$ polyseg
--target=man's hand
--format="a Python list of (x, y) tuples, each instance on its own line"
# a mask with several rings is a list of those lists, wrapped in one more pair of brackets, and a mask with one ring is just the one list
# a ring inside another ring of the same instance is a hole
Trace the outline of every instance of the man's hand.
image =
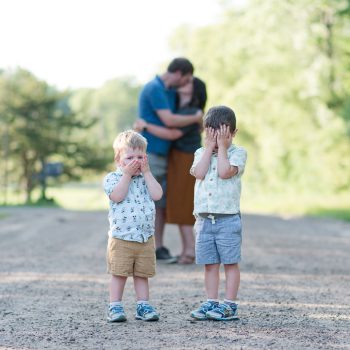
[(216, 147), (217, 133), (214, 129), (209, 127), (210, 128), (205, 128), (205, 139), (204, 144), (205, 142), (205, 148), (211, 149), (213, 151), (215, 148)]
[(137, 119), (134, 123), (133, 125), (133, 129), (137, 132), (140, 132), (144, 130), (147, 126), (147, 122), (145, 120), (141, 119)]
[(217, 133), (217, 141), (219, 149), (224, 149), (226, 150), (231, 146), (232, 142), (232, 136), (233, 136), (230, 132), (230, 130), (228, 126), (223, 124), (223, 125), (220, 126), (220, 128)]
[(131, 162), (126, 165), (122, 167), (123, 172), (127, 174), (131, 177), (135, 175), (137, 175), (136, 174), (140, 168), (140, 162), (137, 160), (132, 160)]
[(141, 162), (141, 172), (144, 174), (150, 171), (148, 160), (148, 158), (146, 154)]

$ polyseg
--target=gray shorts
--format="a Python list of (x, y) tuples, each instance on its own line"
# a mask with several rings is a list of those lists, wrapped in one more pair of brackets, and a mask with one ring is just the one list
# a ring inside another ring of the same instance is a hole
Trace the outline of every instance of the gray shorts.
[(217, 216), (214, 220), (200, 216), (197, 217), (194, 228), (196, 235), (196, 264), (215, 264), (219, 263), (226, 264), (234, 264), (241, 261), (242, 226), (240, 214), (234, 214), (236, 215)]
[(161, 199), (155, 202), (156, 207), (161, 208), (165, 208), (166, 206), (166, 192), (167, 180), (168, 158), (165, 156), (161, 156), (156, 154), (150, 153), (148, 155), (147, 153), (150, 169), (151, 171), (156, 180), (159, 182), (162, 187), (163, 191), (163, 195)]

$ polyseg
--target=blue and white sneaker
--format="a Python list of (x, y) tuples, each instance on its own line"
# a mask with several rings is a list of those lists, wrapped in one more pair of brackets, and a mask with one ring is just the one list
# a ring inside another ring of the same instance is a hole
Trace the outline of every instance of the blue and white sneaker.
[(238, 318), (238, 305), (235, 303), (229, 303), (231, 304), (225, 303), (221, 303), (215, 308), (214, 308), (206, 313), (206, 317), (211, 320), (224, 321), (237, 320)]
[(159, 319), (159, 315), (156, 311), (154, 307), (147, 303), (139, 303), (141, 304), (137, 304), (137, 306), (135, 318), (139, 320), (148, 321), (158, 321)]
[(207, 301), (203, 303), (202, 303), (200, 307), (197, 309), (192, 311), (190, 315), (197, 320), (207, 320), (207, 316), (206, 315), (208, 311), (210, 311), (218, 306), (220, 304), (216, 301)]
[(107, 317), (107, 321), (110, 322), (122, 322), (126, 321), (126, 315), (125, 313), (122, 305), (116, 305), (114, 306), (109, 306), (109, 308)]

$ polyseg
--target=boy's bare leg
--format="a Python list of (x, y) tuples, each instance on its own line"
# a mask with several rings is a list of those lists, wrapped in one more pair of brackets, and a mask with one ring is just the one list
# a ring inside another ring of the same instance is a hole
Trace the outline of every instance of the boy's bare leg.
[(117, 276), (113, 275), (111, 276), (110, 287), (110, 300), (111, 304), (113, 302), (121, 301), (122, 299), (124, 289), (127, 279), (127, 277), (121, 276)]
[(207, 297), (209, 299), (218, 299), (218, 295), (219, 281), (220, 278), (219, 273), (220, 264), (208, 264), (206, 265), (205, 266), (205, 285)]
[(228, 265), (224, 265), (226, 280), (226, 294), (225, 296), (227, 300), (236, 300), (239, 287), (240, 283), (240, 274), (239, 265), (237, 264), (226, 264)]
[(134, 288), (136, 293), (137, 301), (148, 301), (149, 299), (149, 291), (148, 278), (138, 277), (139, 276), (135, 276), (133, 277), (134, 283)]
[(193, 226), (191, 225), (179, 225), (179, 227), (182, 243), (182, 251), (181, 255), (193, 257), (191, 256), (194, 256), (195, 248), (195, 242), (193, 230)]
[(157, 208), (156, 206), (155, 225), (155, 241), (156, 249), (157, 249), (163, 246), (163, 237), (165, 222), (165, 208)]

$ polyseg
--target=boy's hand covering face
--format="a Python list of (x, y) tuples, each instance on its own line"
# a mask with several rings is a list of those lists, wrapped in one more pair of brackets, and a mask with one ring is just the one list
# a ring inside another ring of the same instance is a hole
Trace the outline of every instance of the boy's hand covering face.
[(144, 174), (149, 171), (150, 171), (148, 160), (148, 159), (147, 155), (144, 155), (144, 157), (142, 161), (141, 162), (141, 172)]
[(221, 126), (220, 124), (220, 129), (218, 129), (217, 134), (217, 139), (218, 147), (221, 148), (227, 149), (231, 146), (232, 142), (233, 135), (236, 133), (232, 134), (231, 135), (229, 127), (226, 125), (222, 124)]
[(215, 130), (214, 129), (209, 127), (210, 128), (205, 128), (205, 148), (208, 148), (214, 150), (216, 146), (217, 142), (217, 134)]
[(143, 160), (146, 155), (145, 155), (144, 151), (138, 149), (134, 150), (129, 148), (123, 152), (119, 162), (120, 167), (122, 168), (124, 172), (132, 176), (139, 175), (141, 172), (141, 164)]
[(123, 172), (128, 174), (131, 176), (133, 176), (140, 172), (140, 162), (137, 160), (133, 160), (127, 164), (123, 166), (122, 165)]

